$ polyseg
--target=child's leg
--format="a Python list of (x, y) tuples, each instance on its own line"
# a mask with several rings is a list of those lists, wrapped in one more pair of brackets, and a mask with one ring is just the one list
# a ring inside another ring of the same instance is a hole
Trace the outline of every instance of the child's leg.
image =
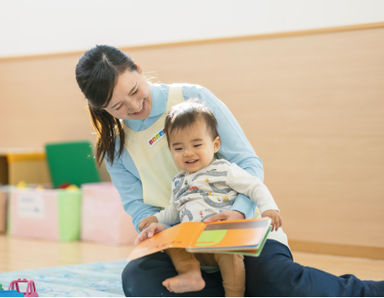
[(166, 252), (170, 257), (178, 274), (177, 276), (164, 280), (162, 284), (171, 292), (179, 293), (188, 292), (201, 291), (205, 286), (205, 282), (202, 277), (200, 269), (200, 264), (193, 254), (188, 252), (184, 249), (175, 248), (171, 248), (166, 250)]
[(201, 266), (218, 267), (217, 261), (216, 261), (213, 253), (198, 253), (194, 254), (195, 258), (199, 261), (200, 265)]
[(225, 290), (225, 297), (240, 297), (244, 296), (245, 288), (245, 272), (243, 259), (243, 255), (235, 254), (220, 254), (218, 253), (214, 255), (220, 270), (223, 281), (223, 286)]

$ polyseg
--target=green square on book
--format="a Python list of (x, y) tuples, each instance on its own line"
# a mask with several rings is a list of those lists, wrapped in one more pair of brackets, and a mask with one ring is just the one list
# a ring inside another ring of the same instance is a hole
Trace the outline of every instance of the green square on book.
[(197, 246), (207, 246), (214, 245), (220, 242), (224, 237), (227, 231), (228, 230), (206, 230), (208, 231), (203, 231), (198, 239), (195, 244)]

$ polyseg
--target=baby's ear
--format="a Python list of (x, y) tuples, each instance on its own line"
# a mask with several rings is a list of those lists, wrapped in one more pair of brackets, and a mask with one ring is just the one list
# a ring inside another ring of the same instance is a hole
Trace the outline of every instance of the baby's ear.
[(219, 136), (217, 136), (214, 140), (214, 151), (216, 154), (219, 150), (221, 145), (221, 141)]

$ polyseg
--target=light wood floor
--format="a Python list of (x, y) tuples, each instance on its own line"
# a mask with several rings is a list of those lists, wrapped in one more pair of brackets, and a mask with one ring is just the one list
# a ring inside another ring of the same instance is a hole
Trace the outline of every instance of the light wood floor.
[[(56, 266), (86, 263), (110, 261), (124, 259), (132, 248), (131, 246), (120, 246), (106, 245), (87, 242), (77, 242), (61, 243), (53, 241), (28, 240), (0, 235), (0, 272), (5, 272)], [(362, 279), (384, 280), (384, 260), (380, 260), (324, 255), (300, 252), (293, 252), (295, 261), (303, 265), (314, 267), (324, 270), (337, 275), (348, 273), (352, 273)]]

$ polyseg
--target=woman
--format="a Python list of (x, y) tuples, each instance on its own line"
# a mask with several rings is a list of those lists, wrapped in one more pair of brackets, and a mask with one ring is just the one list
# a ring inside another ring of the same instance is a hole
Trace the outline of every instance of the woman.
[[(139, 66), (127, 55), (114, 47), (106, 46), (98, 46), (86, 52), (80, 59), (76, 68), (76, 77), (78, 84), (88, 101), (93, 124), (98, 134), (96, 157), (100, 163), (104, 158), (113, 183), (119, 191), (124, 209), (131, 215), (136, 229), (140, 220), (157, 212), (169, 203), (171, 180), (177, 171), (168, 150), (163, 130), (165, 114), (172, 106), (189, 98), (198, 98), (212, 110), (218, 122), (218, 130), (222, 141), (219, 153), (221, 157), (237, 164), (244, 169), (263, 180), (263, 169), (261, 161), (256, 155), (236, 120), (227, 107), (208, 90), (200, 86), (187, 84), (174, 85), (152, 84), (145, 79)], [(285, 233), (281, 229), (271, 234), (259, 258), (245, 257), (246, 281), (246, 295), (251, 296), (365, 296), (384, 295), (384, 282), (362, 281), (351, 275), (338, 277), (316, 269), (302, 266), (293, 262)], [(128, 263), (122, 274), (123, 289), (126, 296), (173, 296), (162, 285), (162, 281), (177, 274), (171, 261), (165, 253), (157, 253)], [(212, 221), (216, 220), (249, 218), (253, 216), (255, 207), (248, 198), (240, 195), (231, 210), (212, 217)], [(206, 286), (202, 291), (182, 294), (177, 296), (224, 296), (220, 274), (216, 271), (202, 271)]]

